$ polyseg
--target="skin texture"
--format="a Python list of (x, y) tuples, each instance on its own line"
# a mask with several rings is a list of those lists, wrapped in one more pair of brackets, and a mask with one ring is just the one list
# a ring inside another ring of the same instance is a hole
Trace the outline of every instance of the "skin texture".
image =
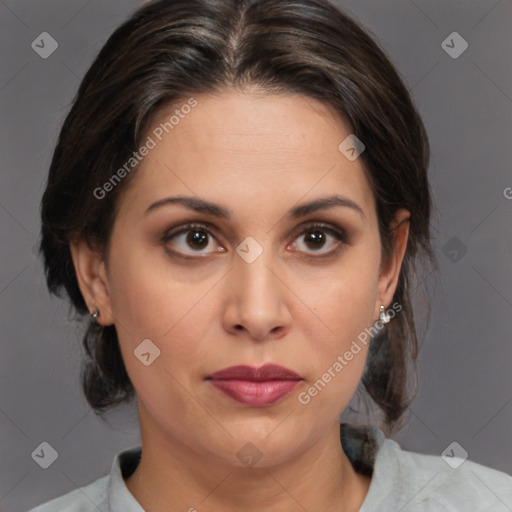
[[(407, 241), (409, 212), (399, 209), (395, 221), (395, 243), (392, 258), (382, 262), (375, 201), (360, 160), (349, 161), (337, 148), (350, 132), (341, 119), (320, 102), (302, 96), (226, 90), (216, 95), (196, 95), (198, 105), (144, 158), (131, 185), (122, 193), (107, 260), (80, 240), (72, 243), (72, 255), (82, 293), (91, 310), (99, 308), (101, 325), (115, 324), (125, 365), (136, 390), (143, 451), (140, 466), (126, 482), (130, 491), (146, 510), (251, 511), (358, 511), (368, 490), (370, 479), (355, 473), (339, 441), (339, 416), (353, 396), (364, 369), (367, 352), (366, 346), (305, 406), (298, 401), (298, 394), (308, 389), (346, 352), (359, 333), (378, 320), (380, 304), (390, 307)], [(236, 402), (212, 386), (205, 378), (215, 371), (235, 364), (262, 365), (271, 361), (296, 371), (305, 380), (290, 394), (269, 407), (256, 408)], [(144, 214), (151, 202), (177, 195), (193, 196), (219, 203), (232, 211), (232, 219), (219, 219), (172, 203)], [(358, 204), (363, 214), (345, 206), (322, 210), (296, 220), (285, 217), (291, 207), (336, 193)], [(187, 232), (162, 242), (163, 235), (190, 222), (205, 224), (212, 231), (203, 245), (187, 244)], [(347, 243), (340, 242), (324, 231), (324, 243), (303, 232), (313, 220), (346, 231)], [(160, 356), (147, 367), (132, 353), (144, 339), (149, 339), (161, 350)], [(250, 235), (264, 250), (251, 264), (235, 253), (237, 246)], [(236, 453), (250, 442), (262, 455), (255, 466), (247, 466)], [(153, 128), (169, 118), (172, 108), (154, 120)], [(173, 250), (192, 259), (171, 255)]]

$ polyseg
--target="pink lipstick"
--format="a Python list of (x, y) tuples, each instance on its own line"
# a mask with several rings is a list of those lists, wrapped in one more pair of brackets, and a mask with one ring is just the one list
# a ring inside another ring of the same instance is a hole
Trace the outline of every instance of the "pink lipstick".
[(244, 365), (232, 366), (216, 372), (207, 377), (215, 387), (226, 395), (239, 402), (255, 407), (263, 407), (275, 403), (296, 388), (303, 379), (295, 372), (279, 365), (267, 364), (259, 368)]

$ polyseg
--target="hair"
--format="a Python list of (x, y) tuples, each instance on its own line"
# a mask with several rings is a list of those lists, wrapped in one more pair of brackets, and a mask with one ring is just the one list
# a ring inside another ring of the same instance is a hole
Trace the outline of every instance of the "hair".
[(70, 242), (78, 237), (108, 256), (110, 236), (116, 217), (120, 194), (132, 182), (135, 171), (126, 176), (101, 200), (92, 192), (104, 183), (138, 150), (156, 116), (193, 94), (220, 93), (230, 87), (244, 92), (254, 88), (276, 94), (299, 94), (321, 101), (339, 115), (366, 147), (360, 157), (375, 198), (383, 258), (390, 254), (393, 238), (391, 223), (398, 207), (411, 211), (408, 242), (393, 300), (402, 306), (402, 311), (371, 340), (366, 366), (361, 381), (366, 392), (384, 414), (384, 427), (395, 427), (412, 400), (406, 385), (411, 364), (415, 376), (418, 340), (411, 302), (411, 280), (419, 256), (435, 261), (430, 242), (431, 193), (427, 175), (429, 160), (429, 144), (426, 130), (404, 83), (388, 57), (363, 27), (327, 0), (161, 0), (145, 3), (109, 37), (84, 77), (59, 134), (41, 204), (42, 225), (40, 246), (48, 289), (58, 297), (65, 291), (79, 316), (89, 318), (83, 341), (85, 356), (80, 377), (87, 402), (100, 415), (110, 407), (130, 400), (136, 395), (121, 356), (115, 325), (101, 326), (88, 317), (89, 310), (79, 288), (70, 251)]

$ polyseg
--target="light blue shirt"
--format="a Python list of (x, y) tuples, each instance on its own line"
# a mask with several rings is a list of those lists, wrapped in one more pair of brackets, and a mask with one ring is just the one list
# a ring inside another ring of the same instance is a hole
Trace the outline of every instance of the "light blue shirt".
[[(444, 458), (439, 455), (428, 455), (402, 450), (398, 443), (386, 437), (380, 429), (370, 426), (357, 426), (342, 424), (341, 441), (344, 450), (356, 471), (371, 476), (371, 482), (367, 495), (359, 512), (508, 512), (512, 512), (512, 476), (468, 460), (452, 457), (457, 452), (449, 449)], [(109, 474), (87, 485), (32, 509), (29, 512), (145, 512), (127, 488), (122, 477), (128, 477), (135, 469), (140, 459), (141, 447), (137, 446), (125, 450), (116, 455)]]

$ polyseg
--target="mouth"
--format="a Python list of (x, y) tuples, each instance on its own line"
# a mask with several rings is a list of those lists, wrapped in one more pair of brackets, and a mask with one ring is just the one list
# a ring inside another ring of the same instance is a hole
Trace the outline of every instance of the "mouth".
[(304, 379), (295, 372), (279, 365), (267, 364), (259, 368), (243, 365), (229, 367), (216, 372), (206, 378), (219, 391), (238, 402), (255, 407), (265, 407), (275, 403), (293, 391)]

